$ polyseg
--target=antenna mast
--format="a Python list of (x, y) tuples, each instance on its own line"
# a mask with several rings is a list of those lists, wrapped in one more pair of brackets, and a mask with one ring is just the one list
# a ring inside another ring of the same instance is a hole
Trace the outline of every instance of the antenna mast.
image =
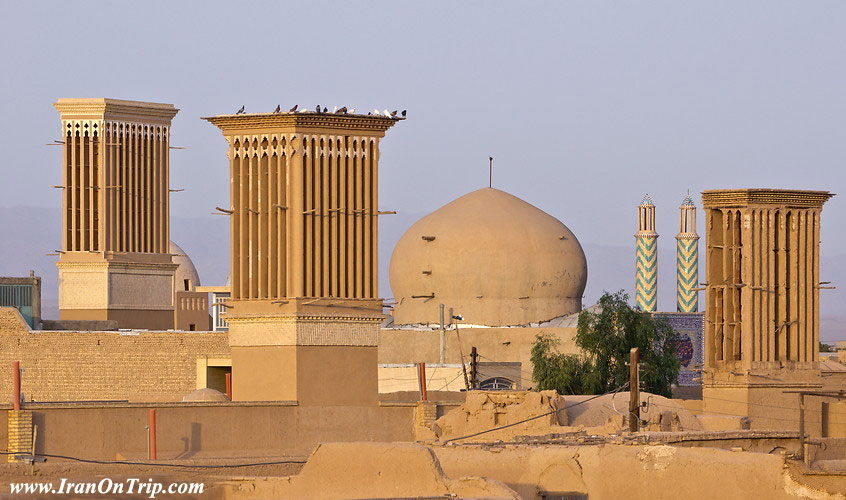
[(492, 187), (492, 167), (493, 157), (489, 157), (489, 188)]

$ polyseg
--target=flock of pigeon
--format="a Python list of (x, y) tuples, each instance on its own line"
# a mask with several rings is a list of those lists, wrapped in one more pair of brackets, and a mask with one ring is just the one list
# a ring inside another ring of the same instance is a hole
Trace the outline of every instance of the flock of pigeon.
[[(303, 109), (298, 111), (298, 105), (295, 105), (289, 109), (287, 113), (293, 113), (342, 114), (355, 114), (356, 108), (349, 109), (345, 106), (340, 108), (336, 107), (330, 112), (327, 107), (316, 106), (314, 110)], [(372, 111), (367, 113), (368, 116), (383, 116), (398, 119), (404, 119), (407, 114), (407, 110), (403, 110), (399, 112), (396, 110), (390, 112), (387, 108), (380, 112), (377, 108)], [(277, 105), (272, 114), (282, 114), (281, 105)], [(235, 114), (245, 114), (245, 106), (242, 106)]]

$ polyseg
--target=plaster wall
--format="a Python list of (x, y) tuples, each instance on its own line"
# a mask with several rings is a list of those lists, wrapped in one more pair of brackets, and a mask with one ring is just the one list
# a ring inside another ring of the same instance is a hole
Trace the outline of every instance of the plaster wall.
[[(206, 405), (199, 403), (183, 403), (157, 407), (157, 454), (160, 459), (190, 458), (196, 455), (208, 457), (247, 456), (304, 456), (311, 452), (320, 441), (409, 441), (413, 439), (413, 407), (297, 406), (293, 403), (264, 405), (229, 403)], [(146, 457), (146, 427), (150, 405), (113, 404), (94, 406), (48, 408), (30, 405), (38, 431), (37, 452), (111, 461), (119, 456), (137, 459)]]
[[(458, 334), (455, 330), (447, 330), (444, 335), (445, 345), (445, 356), (444, 363), (453, 364), (461, 363), (461, 352), (465, 357), (464, 362), (469, 362), (470, 349), (475, 346), (482, 357), (481, 361), (506, 362), (521, 362), (520, 386), (524, 388), (532, 387), (532, 365), (530, 361), (531, 347), (537, 335), (552, 335), (560, 340), (559, 351), (568, 354), (577, 354), (581, 352), (573, 340), (577, 328), (567, 327), (468, 328), (459, 326)], [(440, 355), (440, 330), (382, 329), (378, 363), (383, 364), (414, 363), (420, 362), (438, 363)]]
[(298, 401), (299, 405), (354, 406), (376, 406), (378, 390), (377, 347), (349, 346), (232, 346), (233, 388), (233, 398), (237, 401), (260, 401), (285, 400)]
[[(846, 438), (846, 402), (828, 401), (822, 401), (822, 436), (833, 438)], [(846, 452), (842, 455), (846, 456)]]
[(138, 329), (166, 331), (174, 328), (174, 312), (170, 310), (143, 310), (121, 309), (60, 309), (60, 321), (78, 321), (86, 323), (92, 321), (102, 321), (115, 322), (120, 329)]
[(297, 369), (296, 352), (294, 346), (280, 346), (246, 347), (232, 346), (232, 396), (234, 401), (255, 401), (260, 400), (297, 401)]
[(178, 330), (192, 330), (191, 325), (194, 324), (194, 330), (205, 331), (211, 330), (211, 317), (209, 313), (208, 293), (189, 291), (175, 291), (174, 328)]
[(723, 500), (775, 500), (801, 498), (836, 498), (833, 493), (843, 493), (843, 477), (829, 477), (827, 487), (813, 489), (803, 483), (803, 478), (789, 474), (782, 456), (711, 449), (658, 446), (633, 446), (603, 445), (599, 446), (509, 447), (482, 448), (472, 447), (432, 447), (446, 475), (450, 477), (483, 476), (501, 481), (528, 500), (547, 498), (554, 494), (584, 495), (592, 500), (618, 499), (649, 500), (688, 498), (719, 498)]
[[(805, 388), (751, 386), (747, 387), (712, 387), (704, 386), (703, 391), (703, 414), (711, 416), (741, 417), (748, 416), (751, 430), (799, 430), (799, 407), (797, 394), (783, 392)], [(822, 397), (805, 396), (805, 428), (807, 433), (818, 437), (822, 435)]]
[[(416, 364), (395, 364), (393, 365), (379, 365), (378, 369), (379, 385), (379, 394), (394, 393), (419, 393), (418, 368)], [(461, 364), (427, 364), (426, 369), (427, 391), (453, 391), (457, 392), (466, 389)]]

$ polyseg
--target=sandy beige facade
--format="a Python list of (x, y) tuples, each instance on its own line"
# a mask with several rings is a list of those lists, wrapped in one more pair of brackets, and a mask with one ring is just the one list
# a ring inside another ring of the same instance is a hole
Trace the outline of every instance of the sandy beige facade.
[[(512, 388), (533, 386), (530, 348), (538, 335), (550, 335), (559, 339), (561, 352), (579, 353), (574, 343), (576, 315), (580, 310), (588, 273), (586, 258), (577, 238), (561, 221), (511, 194), (488, 187), (465, 194), (414, 223), (395, 246), (390, 262), (390, 280), (395, 299), (391, 320), (382, 333), (378, 361), (383, 364), (424, 363), (431, 364), (468, 363), (471, 348), (476, 348), (482, 361), (492, 363), (520, 363), (519, 371), (511, 375), (496, 375), (511, 382)], [(455, 386), (452, 380), (429, 389), (437, 390)], [(382, 382), (383, 388), (398, 384), (387, 379)], [(383, 375), (389, 378), (400, 376), (383, 369)], [(466, 385), (461, 377), (460, 386)]]
[[(706, 412), (739, 414), (751, 417), (753, 427), (778, 427), (797, 418), (797, 397), (785, 390), (822, 388), (818, 358), (820, 278), (819, 274), (820, 218), (823, 204), (832, 196), (830, 192), (763, 189), (705, 191), (702, 196), (706, 215), (706, 303), (705, 364), (703, 374), (703, 397)], [(819, 423), (819, 412), (811, 412), (810, 418)]]
[(169, 234), (169, 137), (171, 120), (178, 111), (173, 105), (111, 99), (95, 98), (91, 99), (59, 99), (54, 105), (60, 114), (62, 129), (62, 247), (59, 260), (59, 298), (60, 318), (70, 320), (117, 320), (121, 328), (167, 329), (173, 326), (173, 274), (175, 267), (168, 252)]
[(580, 311), (587, 278), (587, 265), (584, 253), (575, 235), (559, 220), (517, 197), (493, 188), (484, 188), (464, 195), (416, 222), (399, 240), (392, 254), (390, 268), (391, 287), (396, 301), (393, 313), (394, 324), (440, 324), (440, 303), (471, 324), (491, 326), (525, 325), (549, 320)]
[(379, 325), (383, 318), (377, 284), (378, 190), (379, 141), (397, 120), (390, 117), (307, 112), (217, 116), (206, 119), (220, 128), (229, 145), (230, 177), (230, 207), (222, 211), (230, 215), (231, 243), (231, 299), (225, 306), (233, 357), (233, 398), (257, 400), (292, 399), (308, 405), (320, 387), (333, 391), (347, 385), (347, 404), (373, 405), (377, 394), (376, 352), (379, 341)]
[(16, 309), (0, 307), (0, 394), (12, 394), (12, 362), (19, 361), (23, 369), (22, 392), (26, 401), (92, 401), (115, 400), (146, 401), (179, 401), (186, 395), (197, 388), (197, 381), (209, 371), (205, 365), (208, 357), (230, 359), (230, 350), (225, 332), (191, 332), (155, 331), (127, 332), (105, 331), (34, 331), (29, 329)]
[[(512, 380), (516, 387), (528, 388), (534, 386), (532, 379), (531, 347), (537, 335), (548, 335), (559, 339), (558, 351), (567, 354), (577, 354), (581, 352), (573, 340), (576, 333), (576, 327), (473, 328), (459, 327), (458, 335), (453, 327), (444, 332), (444, 350), (440, 349), (440, 331), (433, 329), (399, 328), (382, 329), (379, 350), (379, 364), (417, 363), (422, 362), (433, 365), (439, 363), (458, 364), (462, 362), (469, 363), (469, 349), (475, 346), (479, 354), (483, 356), (482, 361), (497, 362), (515, 362), (520, 364), (519, 379)], [(441, 390), (453, 384), (430, 385), (429, 390)], [(385, 379), (383, 386), (390, 387), (392, 381)], [(464, 380), (459, 378), (460, 388), (464, 388)], [(393, 376), (386, 372), (385, 376), (389, 378)], [(429, 367), (430, 375), (433, 369)]]

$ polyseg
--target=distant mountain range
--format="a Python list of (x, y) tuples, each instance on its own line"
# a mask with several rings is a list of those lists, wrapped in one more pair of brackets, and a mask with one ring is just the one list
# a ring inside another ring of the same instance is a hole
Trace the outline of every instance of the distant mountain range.
[[(0, 208), (0, 276), (26, 276), (31, 269), (42, 278), (42, 305), (44, 318), (58, 318), (56, 256), (46, 256), (60, 247), (60, 210), (38, 207)], [(216, 285), (225, 283), (229, 272), (229, 238), (227, 217), (210, 215), (202, 218), (187, 218), (173, 217), (171, 221), (171, 238), (187, 252), (198, 270), (203, 285)], [(631, 248), (581, 242), (588, 261), (588, 281), (583, 303), (586, 307), (594, 303), (604, 291), (614, 291), (624, 288), (631, 296), (634, 282), (634, 238)], [(380, 274), (380, 290), (383, 297), (391, 297), (388, 275), (388, 267), (392, 249), (404, 232), (424, 214), (407, 213), (381, 218), (379, 230)], [(842, 287), (821, 292), (821, 337), (823, 341), (846, 340), (846, 313), (839, 304), (843, 304), (844, 294)], [(659, 249), (659, 310), (675, 311), (675, 255), (673, 247)], [(820, 274), (823, 281), (831, 281), (833, 286), (846, 286), (846, 255), (822, 257)], [(704, 237), (700, 249), (700, 281), (704, 281)], [(700, 293), (700, 311), (704, 305)]]

